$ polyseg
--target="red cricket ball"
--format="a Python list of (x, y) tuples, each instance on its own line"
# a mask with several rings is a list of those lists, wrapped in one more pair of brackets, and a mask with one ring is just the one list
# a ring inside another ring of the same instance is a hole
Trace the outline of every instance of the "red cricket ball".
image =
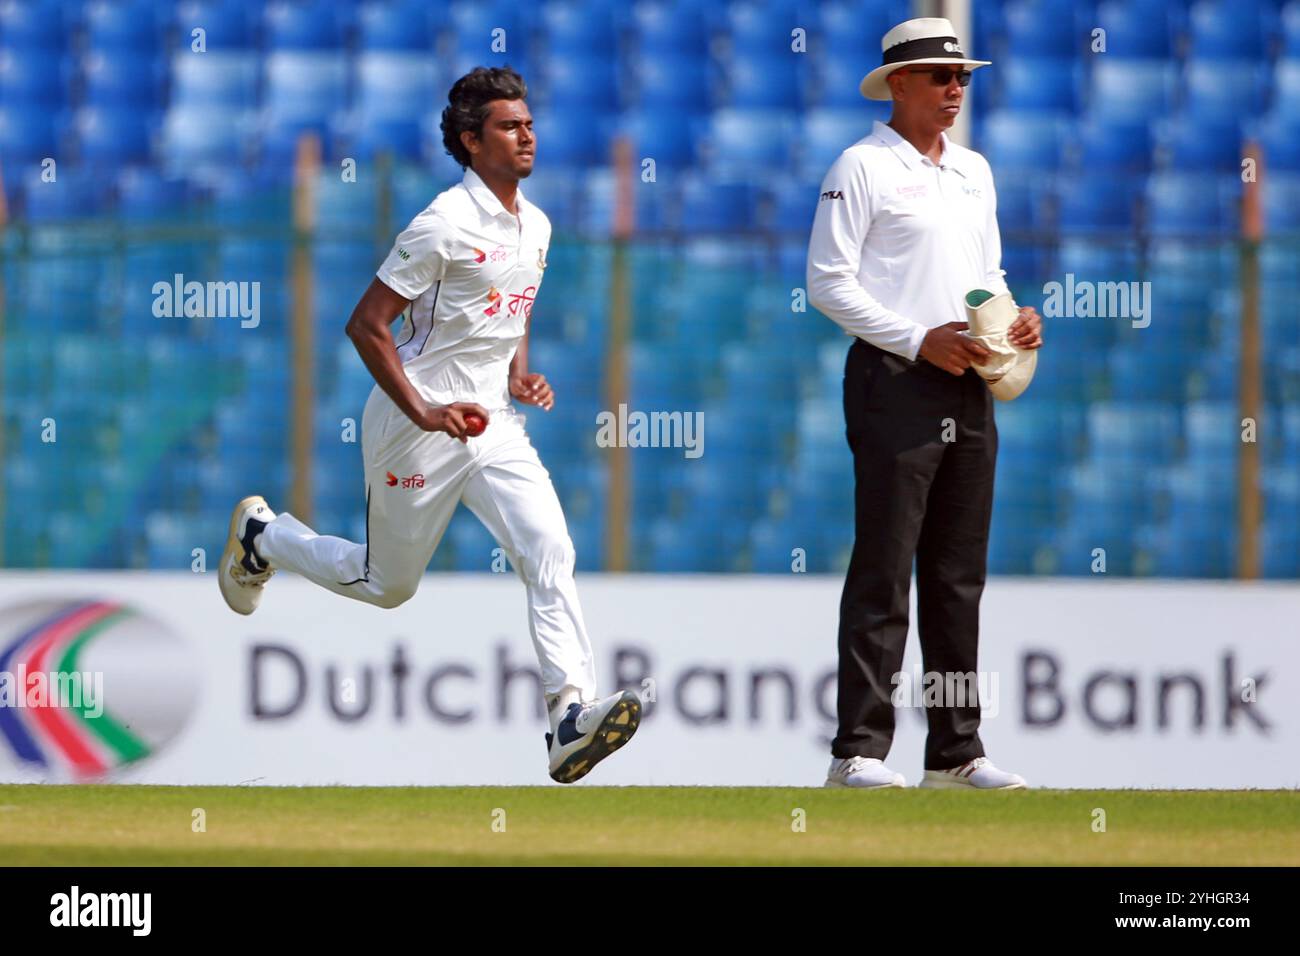
[(463, 417), (466, 427), (466, 434), (470, 437), (476, 437), (482, 434), (486, 427), (486, 420), (480, 415), (473, 412), (468, 412)]

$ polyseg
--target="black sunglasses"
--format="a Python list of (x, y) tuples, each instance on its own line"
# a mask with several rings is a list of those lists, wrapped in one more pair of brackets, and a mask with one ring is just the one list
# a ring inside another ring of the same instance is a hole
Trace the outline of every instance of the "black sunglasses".
[(947, 86), (955, 76), (960, 87), (967, 87), (971, 80), (972, 72), (968, 70), (958, 70), (940, 67), (932, 69), (914, 69), (905, 71), (911, 73), (926, 73), (930, 75), (933, 83), (940, 86)]

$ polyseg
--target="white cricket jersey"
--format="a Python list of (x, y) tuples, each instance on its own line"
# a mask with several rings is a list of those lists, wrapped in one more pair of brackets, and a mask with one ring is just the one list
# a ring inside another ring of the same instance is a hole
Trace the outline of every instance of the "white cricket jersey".
[(937, 166), (884, 122), (876, 121), (871, 133), (844, 151), (832, 166), (822, 185), (808, 252), (807, 281), (810, 302), (849, 333), (885, 350), (915, 361), (927, 330), (951, 322), (966, 322), (964, 296), (973, 289), (984, 288), (995, 294), (1006, 292), (992, 171), (981, 154), (954, 143), (941, 133), (943, 150)]
[(517, 192), (518, 216), (512, 215), (472, 169), (466, 169), (462, 182), (443, 192), (403, 230), (376, 275), (381, 282), (412, 302), (396, 337), (399, 356), (409, 379), (430, 403), (475, 402), (492, 411), (509, 406), (509, 365), (523, 335), (544, 272), (552, 225), (542, 211)]

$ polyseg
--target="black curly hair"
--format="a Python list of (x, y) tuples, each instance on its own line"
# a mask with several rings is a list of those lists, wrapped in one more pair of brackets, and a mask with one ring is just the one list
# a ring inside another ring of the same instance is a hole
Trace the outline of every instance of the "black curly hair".
[(456, 81), (449, 93), (449, 105), (443, 110), (440, 126), (446, 151), (464, 168), (471, 166), (471, 155), (460, 140), (461, 133), (468, 131), (481, 136), (483, 125), (489, 114), (488, 104), (495, 100), (526, 99), (527, 87), (522, 77), (508, 66), (497, 68), (477, 67)]

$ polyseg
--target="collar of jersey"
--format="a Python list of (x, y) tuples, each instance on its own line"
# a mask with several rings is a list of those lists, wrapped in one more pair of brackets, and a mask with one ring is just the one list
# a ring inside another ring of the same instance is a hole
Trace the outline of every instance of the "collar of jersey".
[[(466, 168), (464, 173), (463, 184), (473, 199), (491, 216), (508, 216), (512, 219), (516, 218), (506, 210), (498, 198), (472, 168)], [(527, 204), (521, 187), (517, 192), (517, 205), (522, 215), (524, 209)]]
[[(909, 142), (885, 122), (876, 119), (874, 124), (872, 134), (884, 143), (911, 170), (923, 165), (926, 158)], [(943, 146), (940, 165), (953, 170), (965, 177), (965, 173), (961, 168), (951, 147), (951, 142), (944, 132), (940, 136)]]

